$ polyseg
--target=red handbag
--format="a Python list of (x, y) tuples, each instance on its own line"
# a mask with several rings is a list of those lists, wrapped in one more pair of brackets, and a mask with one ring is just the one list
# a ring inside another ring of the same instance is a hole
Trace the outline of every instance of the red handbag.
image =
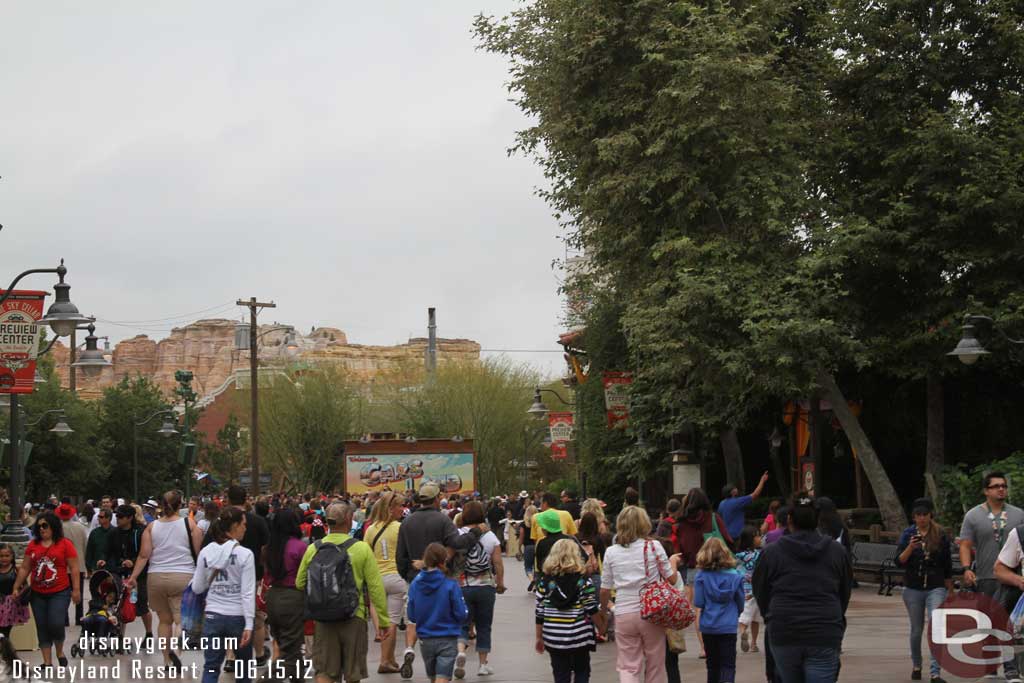
[[(692, 624), (695, 618), (695, 613), (684, 593), (668, 582), (662, 574), (660, 564), (655, 558), (658, 569), (658, 578), (643, 585), (639, 592), (641, 607), (641, 618), (653, 624), (670, 629), (683, 629)], [(650, 542), (645, 540), (644, 551), (644, 560), (645, 574), (649, 577), (648, 564), (648, 549)]]
[(127, 594), (126, 594), (122, 602), (119, 614), (119, 617), (122, 624), (132, 623), (136, 619), (137, 613), (137, 608), (136, 604), (132, 602)]
[(262, 578), (256, 589), (255, 598), (256, 610), (263, 612), (267, 612), (267, 607), (266, 598), (270, 588), (270, 581), (268, 575), (265, 574)]

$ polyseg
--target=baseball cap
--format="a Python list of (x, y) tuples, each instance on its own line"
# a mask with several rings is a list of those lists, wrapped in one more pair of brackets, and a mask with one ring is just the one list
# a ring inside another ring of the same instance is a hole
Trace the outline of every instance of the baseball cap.
[(420, 503), (428, 503), (434, 501), (440, 493), (440, 489), (437, 483), (431, 482), (425, 482), (420, 486), (417, 497)]
[(549, 533), (557, 533), (561, 531), (561, 520), (556, 510), (550, 509), (534, 516), (533, 520), (545, 531)]
[(932, 502), (929, 498), (923, 497), (915, 500), (912, 507), (913, 514), (930, 514), (934, 512), (934, 506)]
[(131, 505), (123, 504), (117, 506), (115, 510), (115, 516), (120, 517), (134, 517), (136, 513), (135, 509)]

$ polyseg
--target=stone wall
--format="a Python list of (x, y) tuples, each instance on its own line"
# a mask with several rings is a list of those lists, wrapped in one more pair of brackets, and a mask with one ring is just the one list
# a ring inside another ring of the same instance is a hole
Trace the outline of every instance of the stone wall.
[[(114, 366), (105, 369), (96, 377), (86, 377), (78, 370), (77, 383), (79, 396), (89, 399), (99, 398), (104, 388), (114, 385), (124, 378), (139, 375), (149, 377), (170, 396), (176, 386), (174, 371), (186, 369), (194, 373), (193, 387), (200, 397), (217, 391), (236, 370), (249, 368), (249, 351), (235, 351), (235, 320), (207, 319), (174, 329), (166, 339), (156, 341), (143, 334), (118, 342), (109, 357)], [(284, 344), (285, 331), (269, 331), (281, 324), (261, 326), (260, 353), (261, 365), (283, 366), (293, 362), (341, 364), (359, 381), (369, 381), (382, 372), (404, 363), (423, 363), (428, 340), (414, 337), (404, 344), (393, 346), (369, 346), (349, 343), (343, 330), (328, 327), (316, 328), (304, 335), (297, 331), (297, 353), (290, 355)], [(476, 342), (464, 339), (438, 339), (438, 363), (479, 360), (481, 346)], [(69, 379), (68, 348), (59, 341), (52, 352), (62, 384), (67, 388)], [(84, 338), (84, 333), (80, 333), (79, 344)]]

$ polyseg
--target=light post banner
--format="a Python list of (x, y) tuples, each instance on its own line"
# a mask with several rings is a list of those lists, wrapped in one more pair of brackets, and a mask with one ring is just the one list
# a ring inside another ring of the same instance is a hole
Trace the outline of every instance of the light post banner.
[(574, 424), (574, 413), (570, 412), (549, 412), (549, 423), (550, 435), (552, 443), (567, 442), (573, 440)]
[(617, 372), (605, 371), (602, 377), (604, 389), (608, 424), (608, 428), (624, 428), (628, 426), (629, 412), (629, 388), (633, 380), (631, 372)]
[(568, 446), (567, 442), (553, 442), (551, 445), (551, 456), (552, 460), (564, 460), (568, 458)]
[[(43, 317), (43, 302), (48, 293), (43, 291), (13, 290), (0, 309), (0, 394), (27, 394), (33, 392), (37, 356), (43, 333), (43, 326), (38, 324), (38, 320)], [(0, 289), (0, 296), (6, 293)]]

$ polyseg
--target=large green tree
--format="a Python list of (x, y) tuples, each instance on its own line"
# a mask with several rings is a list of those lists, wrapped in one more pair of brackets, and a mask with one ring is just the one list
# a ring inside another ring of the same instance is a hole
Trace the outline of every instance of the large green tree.
[(266, 469), (284, 475), (293, 488), (301, 492), (332, 490), (340, 485), (342, 470), (341, 456), (343, 441), (359, 433), (362, 396), (358, 387), (340, 367), (324, 365), (286, 378), (280, 377), (260, 395), (260, 446)]
[[(744, 425), (768, 401), (822, 390), (835, 402), (846, 403), (831, 373), (842, 364), (860, 361), (858, 344), (837, 307), (843, 286), (822, 255), (829, 247), (831, 213), (813, 169), (822, 162), (823, 141), (835, 132), (828, 124), (827, 78), (832, 56), (820, 29), (828, 12), (802, 2), (574, 2), (567, 0), (537, 0), (501, 20), (479, 17), (475, 28), (485, 48), (509, 56), (515, 101), (536, 123), (519, 134), (517, 149), (538, 159), (551, 183), (544, 195), (565, 222), (570, 243), (585, 249), (592, 268), (575, 286), (603, 290), (622, 304), (622, 331), (629, 345), (623, 364), (635, 372), (634, 411), (637, 428), (676, 433), (684, 423), (694, 423), (719, 433)], [(899, 500), (877, 455), (853, 415), (838, 415), (858, 452), (890, 526), (905, 521)]]
[[(21, 397), (20, 404), (24, 407), (23, 421), (38, 423), (23, 429), (22, 437), (33, 444), (25, 474), (25, 486), (26, 500), (39, 501), (52, 494), (60, 496), (91, 496), (106, 478), (112, 466), (106, 455), (110, 444), (102, 429), (97, 405), (79, 400), (75, 395), (61, 387), (52, 363), (48, 358), (40, 362), (39, 370), (46, 383), (36, 385), (34, 393)], [(63, 419), (75, 432), (61, 437), (51, 432), (58, 419)], [(65, 410), (65, 417), (59, 418), (55, 415), (44, 415), (48, 410)], [(7, 431), (8, 419), (5, 414), (2, 427)]]
[(157, 433), (164, 420), (158, 416), (139, 428), (134, 425), (148, 419), (158, 412), (170, 409), (171, 405), (158, 387), (145, 376), (125, 377), (116, 385), (105, 390), (101, 399), (95, 403), (100, 415), (99, 429), (108, 446), (105, 456), (108, 467), (96, 490), (89, 492), (95, 496), (109, 494), (128, 498), (133, 497), (134, 449), (137, 442), (139, 498), (155, 496), (170, 488), (184, 486), (183, 477), (184, 467), (177, 462), (180, 437), (168, 438)]

